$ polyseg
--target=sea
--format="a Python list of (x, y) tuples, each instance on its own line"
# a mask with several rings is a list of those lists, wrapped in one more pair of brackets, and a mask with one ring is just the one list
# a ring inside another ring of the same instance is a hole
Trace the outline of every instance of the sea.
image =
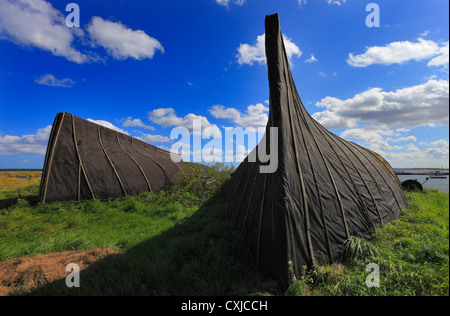
[(430, 175), (410, 174), (412, 175), (398, 175), (399, 180), (403, 182), (410, 179), (415, 180), (422, 184), (423, 187), (428, 188), (434, 188), (446, 193), (449, 193), (449, 175), (445, 175), (444, 178), (431, 178)]

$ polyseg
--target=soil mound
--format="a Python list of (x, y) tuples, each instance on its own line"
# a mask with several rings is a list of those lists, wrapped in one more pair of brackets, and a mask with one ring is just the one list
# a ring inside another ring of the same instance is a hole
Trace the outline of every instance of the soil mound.
[(70, 272), (66, 272), (66, 266), (71, 263), (78, 264), (80, 271), (87, 268), (98, 260), (108, 255), (118, 254), (117, 250), (96, 248), (88, 251), (69, 251), (39, 255), (31, 257), (26, 257), (11, 259), (0, 263), (0, 296), (6, 296), (10, 291), (21, 288), (27, 289), (43, 285), (58, 279), (65, 278)]

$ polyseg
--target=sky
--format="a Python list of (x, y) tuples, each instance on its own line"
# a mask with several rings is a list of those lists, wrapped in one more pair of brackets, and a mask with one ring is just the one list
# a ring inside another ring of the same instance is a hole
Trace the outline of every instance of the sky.
[[(269, 111), (269, 89), (264, 50), (264, 19), (267, 14), (278, 13), (293, 76), (300, 96), (307, 110), (318, 122), (337, 135), (378, 152), (395, 168), (449, 168), (449, 2), (445, 0), (382, 0), (376, 1), (340, 0), (81, 0), (74, 2), (79, 10), (67, 8), (71, 1), (21, 0), (0, 0), (0, 168), (42, 168), (51, 127), (57, 112), (67, 112), (117, 130), (168, 150), (182, 141), (171, 133), (177, 126), (193, 131), (193, 121), (198, 120), (204, 128), (220, 130), (223, 148), (214, 147), (214, 160), (223, 162), (232, 150), (237, 165), (255, 145), (250, 141), (240, 144), (224, 135), (227, 128), (261, 128), (266, 125)], [(197, 148), (190, 142), (184, 143), (192, 154), (192, 160), (204, 150), (209, 151), (207, 138)]]

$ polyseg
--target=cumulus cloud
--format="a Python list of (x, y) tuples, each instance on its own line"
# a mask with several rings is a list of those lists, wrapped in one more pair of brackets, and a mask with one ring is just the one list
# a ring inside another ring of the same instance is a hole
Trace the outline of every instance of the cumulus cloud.
[(425, 150), (425, 153), (432, 157), (432, 158), (442, 160), (447, 160), (447, 164), (448, 163), (449, 155), (449, 149), (447, 148), (430, 148)]
[(0, 135), (0, 155), (11, 155), (26, 154), (45, 155), (47, 147), (48, 141), (52, 126), (50, 125), (40, 129), (34, 134), (19, 136), (6, 135), (4, 136)]
[(396, 138), (390, 138), (386, 139), (386, 141), (397, 142), (415, 142), (417, 141), (416, 137), (411, 135), (411, 136), (402, 137)]
[(151, 144), (154, 143), (169, 143), (173, 141), (173, 140), (168, 137), (160, 135), (144, 134), (142, 136), (138, 137), (137, 138), (143, 141)]
[(449, 154), (449, 150), (445, 148), (443, 149), (437, 148), (433, 148), (421, 149), (414, 145), (410, 144), (406, 151), (394, 152), (396, 151), (391, 152), (379, 151), (378, 153), (382, 155), (393, 167), (411, 168), (422, 167), (427, 167), (448, 166)]
[(313, 114), (314, 118), (329, 129), (345, 129), (340, 133), (341, 137), (348, 139), (373, 150), (381, 155), (394, 167), (428, 167), (448, 165), (448, 140), (440, 139), (429, 143), (417, 142), (420, 134), (410, 135), (412, 129), (423, 125), (448, 124), (448, 92), (449, 82), (445, 80), (429, 80), (423, 84), (387, 92), (379, 88), (373, 88), (358, 94), (351, 98), (344, 100), (328, 96), (315, 104), (326, 109), (324, 111)]
[(74, 38), (78, 35), (83, 35), (83, 31), (78, 28), (68, 28), (65, 24), (65, 16), (53, 7), (49, 2), (42, 0), (2, 0), (0, 3), (0, 39), (5, 39), (19, 45), (38, 48), (50, 52), (54, 55), (64, 57), (72, 62), (81, 63), (87, 62), (90, 58), (86, 55), (78, 51), (73, 45)]
[[(87, 28), (87, 34), (80, 28), (70, 28), (66, 26), (66, 18), (64, 14), (54, 8), (50, 2), (43, 0), (0, 0), (0, 40), (8, 40), (18, 45), (36, 48), (51, 52), (54, 56), (60, 56), (77, 63), (96, 62), (103, 60), (92, 49), (97, 46), (103, 47), (107, 52), (115, 58), (121, 60), (132, 58), (139, 60), (147, 58), (152, 58), (158, 49), (162, 54), (165, 50), (158, 40), (151, 37), (141, 30), (132, 30), (121, 23), (104, 20), (99, 17), (93, 17)], [(78, 48), (83, 48), (83, 54)]]
[(449, 64), (449, 42), (446, 42), (439, 50), (439, 51), (438, 55), (429, 61), (427, 65), (429, 66), (436, 67), (442, 67), (447, 70), (448, 70)]
[(131, 117), (127, 117), (123, 123), (122, 125), (125, 127), (140, 127), (146, 129), (153, 130), (154, 132), (155, 128), (153, 126), (147, 125), (142, 122), (141, 119), (134, 119)]
[(421, 145), (430, 146), (430, 147), (443, 148), (447, 148), (449, 147), (449, 143), (448, 141), (444, 139), (442, 139), (428, 143), (421, 143)]
[(402, 128), (404, 127), (400, 128), (395, 129), (395, 130), (398, 136), (399, 135), (402, 133), (408, 132), (411, 130), (407, 128)]
[(210, 108), (209, 112), (212, 116), (216, 118), (225, 119), (229, 120), (238, 125), (244, 128), (251, 127), (257, 128), (258, 127), (264, 127), (267, 125), (268, 117), (267, 113), (269, 110), (269, 108), (260, 103), (254, 105), (249, 105), (247, 108), (246, 113), (242, 113), (242, 112), (234, 108), (226, 108), (221, 105), (215, 105)]
[(448, 42), (441, 46), (437, 43), (431, 40), (426, 40), (420, 37), (417, 42), (405, 41), (393, 42), (383, 46), (377, 46), (367, 47), (365, 53), (356, 55), (350, 54), (346, 62), (353, 67), (366, 67), (375, 64), (389, 65), (394, 64), (402, 64), (412, 60), (419, 61), (434, 58), (427, 64), (430, 66), (441, 66), (446, 64), (448, 66)]
[(206, 117), (190, 113), (183, 117), (178, 117), (173, 108), (160, 108), (150, 111), (148, 114), (150, 121), (163, 127), (169, 127), (174, 126), (187, 128), (190, 132), (194, 131), (194, 120), (198, 120), (201, 124), (201, 129), (210, 128), (214, 130), (219, 130), (215, 124), (211, 124)]
[[(389, 129), (385, 126), (377, 125), (366, 125), (358, 128), (345, 130), (340, 136), (347, 139), (358, 143), (363, 146), (367, 147), (383, 156), (393, 167), (415, 167), (426, 166), (431, 167), (435, 166), (448, 165), (449, 150), (448, 149), (448, 141), (444, 140), (439, 140), (428, 143), (420, 143), (420, 147), (414, 144), (417, 140), (415, 136), (410, 136), (395, 138), (390, 137), (386, 138), (388, 136), (398, 135), (397, 130)], [(402, 146), (394, 146), (389, 143), (399, 142), (406, 143)]]
[(124, 134), (128, 135), (130, 134), (126, 131), (118, 127), (107, 121), (103, 120), (95, 120), (88, 118), (87, 120), (91, 122), (95, 123), (102, 126), (116, 131)]
[[(245, 64), (252, 65), (256, 62), (262, 65), (266, 63), (265, 48), (265, 34), (264, 34), (257, 37), (256, 41), (253, 45), (247, 44), (241, 44), (238, 49), (238, 53), (236, 56), (238, 63), (241, 65)], [(292, 58), (294, 55), (298, 57), (302, 56), (302, 52), (296, 44), (289, 38), (283, 34), (283, 38), (287, 56), (290, 63)]]
[(449, 82), (445, 80), (430, 80), (423, 84), (396, 90), (396, 91), (385, 92), (380, 88), (372, 88), (356, 95), (352, 98), (344, 100), (328, 96), (316, 103), (316, 106), (325, 108), (325, 110), (312, 115), (319, 123), (330, 129), (343, 128), (354, 128), (358, 126), (358, 122), (385, 124), (389, 126), (399, 125), (405, 127), (415, 127), (423, 125), (444, 124), (449, 124)]
[(360, 128), (348, 129), (341, 133), (341, 137), (352, 140), (363, 140), (368, 147), (375, 151), (388, 150), (399, 150), (403, 148), (400, 146), (391, 146), (386, 138), (385, 140), (385, 136), (390, 136), (394, 134), (393, 130), (386, 129), (384, 126), (371, 125), (367, 125)]
[(164, 49), (160, 42), (154, 38), (151, 37), (141, 30), (132, 30), (121, 23), (104, 20), (99, 17), (93, 17), (87, 28), (87, 30), (92, 41), (96, 44), (101, 46), (106, 49), (108, 53), (118, 60), (123, 60), (129, 58), (140, 60), (147, 58), (151, 59), (157, 50), (164, 54)]
[(41, 85), (45, 85), (55, 87), (72, 87), (75, 83), (72, 79), (68, 78), (58, 79), (52, 74), (47, 74), (35, 80), (35, 82)]
[(243, 145), (237, 145), (235, 150), (227, 150), (224, 154), (224, 160), (228, 162), (237, 162), (241, 163), (250, 153), (253, 149), (254, 148), (248, 149)]

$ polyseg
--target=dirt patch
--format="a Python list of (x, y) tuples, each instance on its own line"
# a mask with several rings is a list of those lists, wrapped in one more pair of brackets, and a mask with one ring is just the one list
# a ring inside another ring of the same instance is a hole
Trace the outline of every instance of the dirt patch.
[(55, 280), (64, 278), (71, 272), (66, 272), (66, 266), (70, 263), (74, 263), (78, 265), (81, 271), (87, 268), (98, 260), (108, 255), (118, 254), (117, 251), (110, 249), (102, 249), (98, 248), (87, 251), (68, 251), (41, 255), (37, 255), (33, 257), (27, 257), (12, 259), (4, 262), (0, 262), (0, 296), (4, 296), (14, 289), (24, 288), (29, 289), (51, 282)]

